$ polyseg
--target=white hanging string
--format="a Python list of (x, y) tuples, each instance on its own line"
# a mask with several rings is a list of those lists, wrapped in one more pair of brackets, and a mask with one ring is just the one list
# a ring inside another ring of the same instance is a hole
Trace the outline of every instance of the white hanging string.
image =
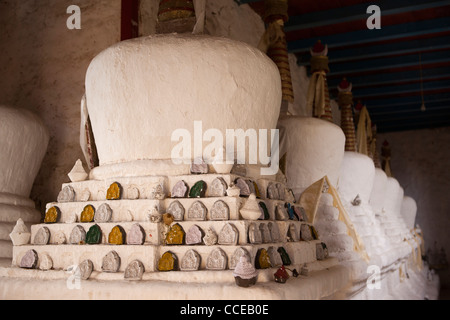
[(425, 102), (424, 97), (423, 75), (422, 62), (421, 52), (419, 53), (420, 67), (420, 76), (421, 94), (422, 101), (421, 110), (423, 112), (427, 111), (426, 110)]

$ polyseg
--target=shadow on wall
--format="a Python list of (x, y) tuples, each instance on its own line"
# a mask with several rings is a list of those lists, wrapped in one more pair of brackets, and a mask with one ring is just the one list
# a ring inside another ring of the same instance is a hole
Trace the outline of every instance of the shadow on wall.
[(79, 142), (80, 138), (80, 102), (84, 92), (85, 74), (91, 60), (104, 49), (120, 40), (120, 1), (100, 0), (83, 1), (81, 5), (81, 30), (68, 30), (67, 19), (71, 16), (65, 13), (73, 1), (55, 1), (50, 7), (47, 1), (22, 0), (24, 1), (0, 1), (0, 8), (2, 27), (0, 34), (0, 43), (2, 43), (2, 53), (0, 57), (0, 91), (1, 103), (32, 110), (36, 112), (49, 130), (51, 138), (47, 152), (33, 187), (31, 197), (42, 214), (45, 210), (45, 203), (54, 202), (61, 188), (61, 184), (69, 181), (67, 175), (77, 159), (83, 159)]
[[(450, 156), (450, 127), (430, 129), (389, 133), (378, 135), (378, 150), (386, 139), (391, 146), (391, 167), (393, 175), (399, 182), (404, 189), (406, 195), (416, 200), (418, 208), (416, 222), (423, 231), (426, 251), (433, 248), (436, 241), (440, 250), (442, 246), (447, 258), (450, 252), (450, 235), (448, 231), (450, 227), (450, 219), (448, 219), (448, 210), (450, 206), (450, 199), (447, 194), (450, 187), (450, 170), (448, 170), (448, 160)], [(450, 288), (450, 270), (448, 269), (439, 271), (441, 286), (445, 288)]]

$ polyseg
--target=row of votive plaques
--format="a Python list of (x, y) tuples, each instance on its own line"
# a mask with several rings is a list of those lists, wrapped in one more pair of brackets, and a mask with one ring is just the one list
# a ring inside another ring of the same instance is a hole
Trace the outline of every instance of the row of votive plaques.
[[(206, 233), (197, 225), (192, 225), (186, 233), (182, 226), (178, 223), (171, 226), (165, 238), (165, 244), (170, 245), (203, 245), (212, 246), (217, 244), (222, 245), (237, 245), (239, 242), (239, 230), (231, 223), (225, 223), (218, 236), (212, 228), (209, 228)], [(251, 223), (248, 228), (248, 243), (253, 244), (272, 243), (288, 241), (288, 242), (309, 241), (318, 240), (318, 235), (314, 227), (307, 224), (302, 224), (299, 231), (294, 223), (289, 224), (285, 237), (281, 237), (279, 228), (277, 222), (270, 222), (268, 223)]]
[[(167, 209), (167, 213), (171, 213), (175, 221), (183, 221), (186, 215), (186, 221), (203, 221), (207, 220), (208, 209), (202, 201), (197, 201), (192, 204), (186, 213), (186, 209), (180, 201), (176, 200), (171, 202)], [(292, 220), (297, 221), (306, 221), (306, 215), (302, 207), (296, 206), (287, 203), (283, 205), (279, 204), (275, 206), (275, 220), (282, 221)], [(217, 200), (210, 209), (210, 220), (215, 221), (223, 221), (230, 220), (230, 209), (226, 202), (222, 200)], [(267, 207), (263, 201), (259, 201), (259, 207), (261, 214), (260, 220), (271, 220), (271, 216)]]
[[(19, 267), (26, 269), (37, 269), (38, 267), (42, 270), (47, 271), (53, 269), (53, 259), (46, 253), (38, 254), (35, 250), (31, 249), (25, 253), (20, 262)], [(71, 272), (81, 280), (88, 280), (94, 270), (94, 263), (88, 259), (75, 266), (68, 266), (66, 271)], [(102, 272), (111, 273), (116, 273), (120, 270), (121, 260), (119, 255), (116, 251), (112, 251), (103, 257), (101, 268)], [(145, 270), (144, 264), (138, 260), (134, 260), (125, 268), (124, 277), (127, 280), (141, 280)]]
[[(170, 251), (165, 252), (160, 259), (158, 263), (158, 271), (196, 271), (200, 270), (202, 258), (200, 254), (194, 249), (189, 249), (184, 255), (180, 262), (176, 254)], [(242, 256), (246, 256), (248, 261), (252, 261), (249, 252), (244, 248), (240, 247), (236, 249), (233, 255), (229, 258), (227, 254), (221, 247), (212, 249), (207, 258), (205, 265), (206, 270), (214, 270), (218, 271), (230, 269), (233, 270), (236, 266)], [(255, 259), (255, 269), (265, 269), (282, 265), (287, 266), (291, 264), (291, 260), (286, 250), (282, 247), (277, 248), (273, 247), (269, 247), (268, 249), (259, 249)]]
[[(212, 181), (211, 185), (209, 187), (204, 180), (196, 182), (191, 188), (183, 179), (175, 184), (172, 190), (171, 197), (174, 198), (204, 198), (208, 188), (208, 197), (222, 197), (227, 196), (229, 187), (223, 178), (219, 177)], [(250, 179), (238, 178), (234, 181), (234, 184), (240, 191), (239, 195), (243, 197), (247, 197), (254, 193), (258, 199), (262, 197), (260, 190), (256, 182)], [(292, 190), (288, 190), (280, 183), (276, 183), (270, 182), (267, 188), (266, 198), (273, 200), (280, 200), (284, 201), (287, 197), (291, 199), (295, 200)]]
[[(108, 235), (108, 243), (114, 245), (121, 245), (125, 244), (132, 245), (143, 245), (145, 241), (145, 230), (136, 222), (131, 228), (127, 235), (126, 231), (119, 225), (115, 226)], [(68, 243), (72, 245), (88, 244), (93, 245), (102, 243), (103, 235), (101, 228), (96, 224), (91, 226), (88, 232), (80, 224), (74, 227), (70, 235)], [(47, 245), (50, 243), (51, 231), (46, 227), (41, 227), (37, 232), (33, 240), (33, 244), (38, 245)], [(61, 234), (55, 235), (56, 241), (59, 244), (63, 244), (67, 243), (64, 234), (60, 233)]]
[[(111, 184), (106, 193), (106, 195), (104, 191), (98, 191), (98, 200), (108, 200), (110, 201), (123, 199), (126, 196), (130, 200), (138, 200), (141, 196), (141, 192), (137, 186), (128, 186), (125, 191), (120, 183), (116, 182)], [(58, 203), (63, 203), (76, 202), (77, 196), (76, 192), (72, 186), (66, 186), (59, 194), (57, 199)], [(156, 185), (149, 187), (150, 192), (146, 195), (148, 199), (164, 200), (166, 196), (163, 188), (161, 184), (156, 184)], [(78, 197), (80, 202), (85, 202), (93, 199), (91, 197), (91, 192), (89, 189), (85, 189)]]

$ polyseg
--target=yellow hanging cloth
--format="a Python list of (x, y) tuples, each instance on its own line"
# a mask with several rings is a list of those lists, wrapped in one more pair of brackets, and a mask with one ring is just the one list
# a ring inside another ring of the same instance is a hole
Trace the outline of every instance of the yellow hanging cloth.
[(327, 177), (325, 177), (318, 181), (305, 190), (300, 197), (298, 202), (305, 210), (309, 223), (314, 224), (317, 211), (320, 202), (320, 198), (323, 192), (324, 185), (327, 184), (328, 188), (327, 192), (333, 196), (333, 206), (339, 210), (339, 217), (338, 219), (346, 224), (348, 235), (353, 239), (354, 245), (354, 251), (358, 252), (367, 263), (370, 259), (365, 249), (365, 247), (354, 226), (348, 214), (345, 209), (335, 188), (330, 183)]
[(325, 114), (325, 108), (326, 102), (325, 91), (326, 71), (316, 71), (311, 76), (307, 94), (307, 112), (313, 116), (319, 118)]
[(416, 229), (413, 229), (412, 232), (414, 236), (414, 240), (416, 241), (417, 245), (417, 250), (416, 263), (419, 271), (423, 269), (423, 263), (422, 256), (422, 252), (424, 252), (424, 240), (422, 236), (422, 235), (419, 234)]
[(325, 178), (318, 181), (305, 190), (301, 195), (299, 200), (299, 204), (304, 208), (307, 216), (308, 222), (314, 224), (315, 217), (319, 204), (325, 180)]
[(356, 135), (357, 145), (357, 152), (365, 155), (370, 156), (369, 152), (373, 149), (376, 149), (376, 146), (373, 145), (374, 140), (372, 136), (372, 124), (370, 116), (368, 110), (364, 105), (360, 112)]

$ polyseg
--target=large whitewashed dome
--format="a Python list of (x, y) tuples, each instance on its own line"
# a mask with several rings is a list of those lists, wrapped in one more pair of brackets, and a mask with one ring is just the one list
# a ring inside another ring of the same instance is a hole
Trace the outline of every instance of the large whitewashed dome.
[[(275, 64), (262, 52), (244, 43), (218, 37), (173, 34), (169, 35), (157, 35), (125, 41), (117, 44), (100, 53), (92, 62), (87, 72), (86, 81), (86, 98), (99, 158), (100, 166), (118, 164), (142, 160), (171, 160), (171, 151), (177, 143), (170, 140), (173, 132), (178, 129), (187, 129), (194, 139), (194, 121), (201, 121), (203, 132), (212, 129), (217, 129), (226, 137), (226, 129), (275, 129), (281, 105), (281, 88), (279, 72)], [(209, 143), (203, 143), (204, 148)]]
[(344, 156), (345, 136), (340, 127), (327, 121), (308, 117), (286, 116), (281, 118), (278, 124), (280, 131), (280, 156), (286, 155), (286, 174), (288, 186), (294, 191), (296, 198), (300, 196), (302, 192), (314, 183), (326, 176), (333, 185), (336, 186), (340, 173), (341, 166)]
[(365, 204), (369, 202), (374, 183), (375, 175), (375, 167), (372, 159), (365, 155), (354, 152), (345, 152), (338, 184), (338, 189), (340, 194), (346, 202), (352, 202), (358, 195)]

